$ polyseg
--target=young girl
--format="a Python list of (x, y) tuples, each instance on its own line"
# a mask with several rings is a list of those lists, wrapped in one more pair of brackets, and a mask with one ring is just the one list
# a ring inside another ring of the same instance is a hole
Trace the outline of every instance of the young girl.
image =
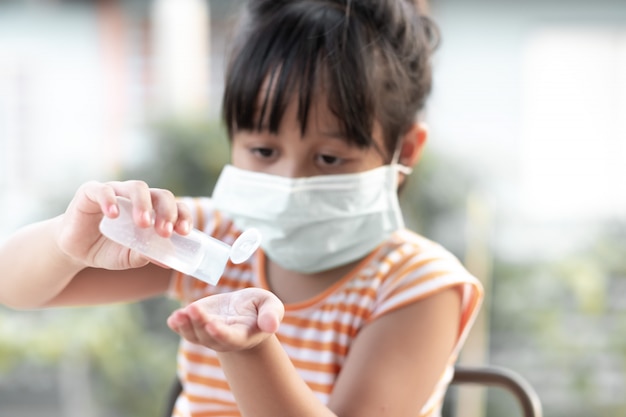
[[(226, 81), (223, 115), (232, 143), (232, 164), (225, 167), (211, 198), (177, 199), (169, 192), (135, 181), (83, 184), (63, 215), (19, 230), (0, 249), (0, 302), (17, 309), (141, 300), (168, 292), (184, 304), (167, 319), (170, 328), (181, 335), (177, 369), (183, 386), (173, 416), (395, 416), (438, 416), (456, 358), (483, 296), (480, 285), (447, 250), (404, 228), (397, 200), (398, 187), (419, 157), (428, 132), (416, 119), (430, 88), (430, 55), (437, 31), (411, 0), (251, 0), (240, 23)], [(119, 214), (116, 195), (131, 199), (136, 225), (155, 228), (159, 235), (186, 234), (193, 225), (230, 244), (247, 227), (259, 228), (264, 239), (260, 250), (243, 265), (228, 264), (219, 284), (213, 286), (155, 264), (102, 236), (97, 228), (103, 216), (114, 218)]]

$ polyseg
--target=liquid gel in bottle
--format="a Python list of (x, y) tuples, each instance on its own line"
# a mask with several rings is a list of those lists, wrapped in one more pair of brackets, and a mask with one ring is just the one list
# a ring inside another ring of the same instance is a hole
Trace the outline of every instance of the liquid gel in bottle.
[(132, 216), (132, 205), (129, 199), (121, 197), (116, 197), (120, 211), (118, 218), (112, 219), (104, 217), (100, 224), (100, 231), (108, 238), (122, 245), (130, 248), (149, 258), (173, 269), (195, 277), (210, 284), (215, 285), (219, 280), (229, 259), (236, 264), (242, 263), (249, 258), (260, 245), (261, 237), (257, 229), (249, 229), (243, 232), (231, 246), (194, 228), (188, 235), (180, 235), (174, 232), (169, 239), (158, 235), (153, 227), (141, 228), (134, 224)]

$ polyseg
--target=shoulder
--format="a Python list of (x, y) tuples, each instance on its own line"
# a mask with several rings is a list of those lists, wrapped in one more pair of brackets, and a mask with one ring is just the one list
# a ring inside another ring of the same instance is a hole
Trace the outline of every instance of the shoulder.
[(379, 280), (379, 288), (377, 292), (376, 309), (372, 317), (373, 318), (442, 292), (447, 289), (455, 288), (461, 293), (462, 307), (465, 316), (473, 316), (481, 303), (483, 292), (481, 282), (467, 270), (456, 256), (439, 244), (404, 228), (393, 234), (379, 249), (372, 263)]
[(449, 279), (466, 282), (472, 282), (476, 279), (471, 275), (455, 255), (438, 243), (428, 239), (407, 229), (402, 229), (393, 234), (379, 249), (376, 261), (380, 266), (379, 274), (384, 272), (385, 280), (409, 276), (418, 277), (423, 281), (429, 281), (446, 275)]

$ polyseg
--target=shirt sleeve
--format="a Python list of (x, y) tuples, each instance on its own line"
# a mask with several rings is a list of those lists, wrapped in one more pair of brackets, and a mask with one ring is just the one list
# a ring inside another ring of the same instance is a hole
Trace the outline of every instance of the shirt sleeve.
[(437, 244), (433, 243), (427, 250), (414, 251), (410, 246), (406, 247), (391, 255), (398, 258), (386, 263), (388, 270), (378, 292), (378, 298), (373, 312), (369, 319), (374, 320), (382, 315), (423, 299), (450, 288), (457, 288), (461, 295), (461, 314), (457, 342), (454, 351), (455, 355), (461, 348), (469, 332), (481, 306), (484, 294), (482, 285), (478, 279), (469, 273), (453, 255)]

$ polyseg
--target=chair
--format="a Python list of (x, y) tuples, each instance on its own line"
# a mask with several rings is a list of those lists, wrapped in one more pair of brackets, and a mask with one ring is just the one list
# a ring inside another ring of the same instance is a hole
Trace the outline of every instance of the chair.
[(479, 366), (466, 366), (456, 365), (455, 372), (452, 382), (453, 385), (466, 384), (472, 384), (502, 388), (512, 394), (518, 402), (523, 412), (523, 417), (542, 417), (542, 409), (540, 400), (536, 392), (530, 384), (520, 375), (510, 369), (491, 365)]
[(166, 405), (164, 410), (163, 417), (171, 417), (174, 409), (175, 403), (179, 395), (182, 391), (182, 386), (180, 381), (178, 377), (176, 377), (173, 382), (167, 394)]
[[(490, 365), (484, 366), (462, 366), (456, 365), (452, 384), (456, 385), (463, 384), (474, 384), (485, 386), (499, 387), (508, 391), (516, 398), (522, 409), (524, 417), (542, 417), (542, 407), (538, 396), (533, 388), (525, 379), (515, 372), (509, 369)], [(176, 400), (182, 389), (180, 382), (177, 377), (170, 390), (167, 401), (164, 417), (170, 417)]]

